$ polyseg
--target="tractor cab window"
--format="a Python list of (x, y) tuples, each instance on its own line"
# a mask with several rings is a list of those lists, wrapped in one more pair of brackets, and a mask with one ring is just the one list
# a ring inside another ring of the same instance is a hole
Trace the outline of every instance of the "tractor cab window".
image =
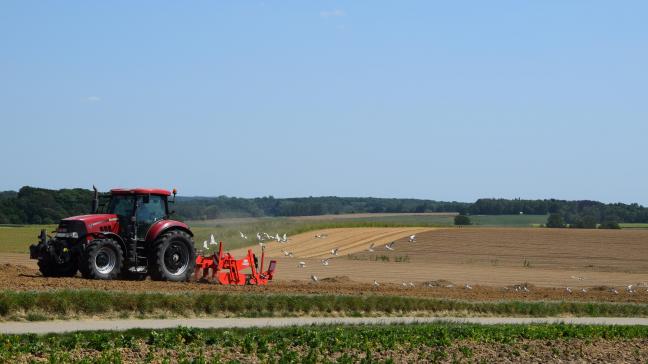
[(121, 217), (125, 218), (129, 218), (133, 215), (134, 207), (134, 197), (126, 195), (113, 195), (110, 199), (106, 212), (111, 214), (115, 214)]
[(138, 237), (144, 239), (147, 233), (152, 224), (159, 220), (164, 219), (167, 214), (166, 211), (166, 200), (161, 196), (151, 195), (149, 196), (137, 196), (137, 202), (138, 206), (137, 209), (136, 218), (138, 226)]

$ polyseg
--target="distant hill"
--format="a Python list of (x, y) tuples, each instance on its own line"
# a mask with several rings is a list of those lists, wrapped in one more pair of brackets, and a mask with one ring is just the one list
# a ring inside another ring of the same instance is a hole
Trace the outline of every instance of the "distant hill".
[[(275, 198), (271, 196), (256, 198), (219, 197), (178, 197), (176, 204), (170, 208), (175, 209), (177, 218), (198, 220), (235, 217), (294, 216), (358, 213), (409, 213), (432, 212), (456, 212), (475, 215), (508, 215), (521, 213), (539, 215), (558, 213), (562, 215), (566, 223), (572, 223), (586, 216), (599, 222), (610, 220), (631, 223), (648, 223), (648, 209), (638, 204), (606, 204), (595, 201), (571, 201), (548, 199), (543, 200), (501, 199), (479, 199), (473, 203), (440, 201), (416, 199), (346, 197), (333, 197)], [(18, 191), (8, 191), (0, 192), (0, 224), (28, 224), (55, 223), (64, 217), (86, 213), (91, 209), (92, 191), (84, 189), (70, 189), (52, 190), (25, 186)]]

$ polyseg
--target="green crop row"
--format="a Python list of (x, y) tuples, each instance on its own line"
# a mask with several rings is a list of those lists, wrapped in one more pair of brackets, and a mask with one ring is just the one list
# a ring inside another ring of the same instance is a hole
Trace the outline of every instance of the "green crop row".
[(576, 316), (648, 317), (648, 308), (647, 304), (540, 301), (519, 301), (481, 302), (410, 297), (368, 295), (358, 296), (336, 295), (311, 295), (224, 293), (144, 293), (90, 290), (62, 290), (60, 291), (24, 292), (6, 291), (0, 293), (0, 316), (6, 320), (26, 318), (32, 320), (100, 315), (125, 317), (192, 316), (235, 316), (258, 317), (312, 315), (314, 316), (341, 315), (349, 316), (439, 314), (454, 315), (467, 314), (489, 316), (523, 316), (536, 317), (565, 315)]
[[(403, 352), (434, 348), (436, 353), (458, 341), (468, 340), (483, 343), (513, 344), (522, 340), (563, 340), (578, 339), (593, 340), (598, 339), (613, 340), (648, 339), (648, 326), (590, 326), (555, 324), (543, 325), (487, 325), (437, 323), (433, 324), (366, 326), (338, 326), (232, 329), (201, 329), (181, 328), (162, 330), (147, 330), (139, 329), (122, 332), (82, 332), (41, 336), (35, 335), (0, 335), (0, 360), (8, 362), (20, 358), (47, 358), (51, 361), (66, 361), (70, 362), (88, 360), (85, 355), (95, 355), (95, 361), (119, 362), (122, 354), (129, 351), (140, 355), (149, 354), (137, 360), (156, 359), (155, 355), (167, 356), (180, 354), (194, 359), (184, 361), (203, 362), (207, 356), (217, 363), (219, 354), (230, 358), (234, 355), (241, 360), (252, 357), (268, 362), (284, 362), (355, 361), (347, 355), (370, 358), (376, 353)], [(74, 358), (74, 353), (83, 353), (84, 358)]]

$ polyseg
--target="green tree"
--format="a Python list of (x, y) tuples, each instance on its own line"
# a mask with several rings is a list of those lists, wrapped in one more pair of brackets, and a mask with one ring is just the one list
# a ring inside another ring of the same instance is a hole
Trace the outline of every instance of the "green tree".
[(596, 229), (597, 227), (598, 219), (593, 215), (586, 215), (582, 217), (582, 228), (589, 229)]
[(546, 227), (551, 228), (561, 228), (565, 227), (564, 221), (561, 214), (557, 213), (554, 213), (550, 214), (547, 220)]
[(606, 220), (601, 224), (599, 228), (604, 229), (621, 229), (620, 225), (619, 225), (618, 221), (610, 219), (611, 220)]
[(468, 216), (464, 215), (456, 215), (454, 219), (454, 224), (457, 225), (470, 225), (472, 224), (470, 219)]

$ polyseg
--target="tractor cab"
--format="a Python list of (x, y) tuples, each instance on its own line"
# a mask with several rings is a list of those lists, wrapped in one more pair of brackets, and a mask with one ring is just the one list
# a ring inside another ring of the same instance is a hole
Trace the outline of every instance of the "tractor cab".
[(101, 209), (103, 213), (118, 215), (120, 235), (133, 237), (138, 240), (145, 240), (149, 231), (153, 224), (159, 221), (168, 219), (170, 215), (168, 205), (169, 204), (168, 197), (172, 194), (168, 191), (159, 189), (115, 189), (111, 190), (108, 199), (103, 205)]

